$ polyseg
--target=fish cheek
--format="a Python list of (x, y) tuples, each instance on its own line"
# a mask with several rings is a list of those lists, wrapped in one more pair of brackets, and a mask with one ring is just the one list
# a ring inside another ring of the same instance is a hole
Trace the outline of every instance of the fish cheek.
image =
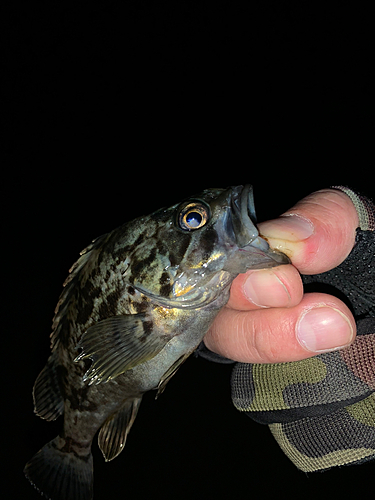
[(218, 243), (218, 236), (216, 230), (212, 227), (208, 227), (204, 232), (203, 236), (201, 239), (200, 245), (202, 250), (203, 258), (205, 261), (209, 260), (212, 255), (217, 247)]
[(186, 256), (186, 265), (193, 268), (200, 267), (204, 264), (208, 262), (217, 249), (218, 247), (218, 236), (216, 231), (213, 227), (209, 227), (204, 229), (201, 234), (198, 230), (194, 235), (194, 239), (190, 247), (190, 252)]
[(141, 280), (147, 272), (148, 269), (152, 264), (155, 260), (157, 253), (156, 247), (153, 247), (148, 254), (148, 255), (144, 252), (140, 251), (138, 255), (138, 251), (132, 256), (131, 261), (131, 280), (137, 280), (137, 278)]
[(167, 270), (170, 266), (170, 262), (167, 255), (161, 254), (154, 247), (149, 254), (142, 258), (142, 253), (134, 256), (134, 260), (131, 265), (131, 273), (128, 277), (129, 284), (136, 286), (134, 287), (140, 286), (144, 289), (153, 294), (165, 297), (169, 297), (172, 289), (173, 282), (173, 278)]
[(160, 254), (166, 257), (169, 261), (171, 266), (174, 267), (179, 265), (183, 259), (190, 245), (193, 233), (185, 232), (178, 230), (174, 227), (172, 227), (165, 231), (160, 230), (158, 234), (157, 243), (157, 247)]

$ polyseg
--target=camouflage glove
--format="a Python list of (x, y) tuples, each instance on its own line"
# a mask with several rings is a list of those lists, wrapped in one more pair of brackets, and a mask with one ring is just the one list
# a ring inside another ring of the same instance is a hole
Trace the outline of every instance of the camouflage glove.
[(355, 247), (345, 261), (333, 270), (315, 276), (302, 276), (306, 291), (322, 291), (336, 295), (349, 305), (357, 321), (357, 337), (352, 345), (342, 350), (326, 353), (298, 362), (270, 364), (252, 364), (236, 363), (232, 378), (232, 397), (235, 407), (260, 423), (268, 424), (272, 433), (282, 449), (298, 468), (307, 472), (327, 469), (336, 466), (364, 462), (375, 458), (375, 260), (375, 207), (370, 201), (348, 189), (340, 187), (353, 201), (359, 216), (360, 226), (357, 230)]

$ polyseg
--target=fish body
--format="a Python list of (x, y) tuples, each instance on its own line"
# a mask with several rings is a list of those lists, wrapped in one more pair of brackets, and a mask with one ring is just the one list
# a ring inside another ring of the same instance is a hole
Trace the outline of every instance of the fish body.
[(93, 468), (91, 450), (92, 440), (99, 429), (99, 446), (106, 460), (112, 460), (123, 450), (127, 435), (134, 421), (144, 392), (155, 389), (160, 394), (183, 361), (197, 348), (219, 311), (228, 301), (231, 282), (240, 273), (249, 269), (275, 266), (289, 262), (286, 256), (270, 249), (257, 232), (251, 185), (222, 189), (211, 189), (171, 207), (161, 209), (150, 215), (136, 219), (95, 240), (83, 252), (71, 269), (55, 311), (51, 341), (51, 356), (35, 383), (33, 392), (35, 411), (42, 419), (53, 420), (64, 415), (63, 429), (59, 436), (43, 447), (25, 467), (25, 475), (44, 495), (55, 500), (90, 500), (93, 495)]

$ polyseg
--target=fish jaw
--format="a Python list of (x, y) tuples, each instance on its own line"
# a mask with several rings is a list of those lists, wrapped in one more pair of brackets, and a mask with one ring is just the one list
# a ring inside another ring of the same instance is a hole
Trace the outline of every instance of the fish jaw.
[(289, 258), (281, 252), (270, 248), (267, 242), (262, 237), (257, 237), (250, 245), (234, 250), (231, 256), (226, 263), (223, 269), (233, 274), (237, 275), (245, 272), (251, 269), (267, 269), (291, 263), (290, 262)]
[(289, 258), (283, 253), (271, 248), (266, 240), (260, 236), (256, 224), (256, 218), (254, 204), (253, 191), (250, 185), (232, 187), (223, 192), (211, 206), (211, 211), (217, 218), (213, 226), (217, 235), (217, 246), (208, 258), (203, 258), (192, 263), (188, 258), (183, 259), (179, 267), (179, 273), (175, 276), (172, 291), (174, 302), (188, 306), (191, 299), (204, 295), (199, 293), (197, 289), (204, 287), (208, 290), (204, 293), (207, 302), (211, 290), (211, 299), (214, 300), (220, 291), (220, 286), (224, 287), (239, 274), (251, 269), (265, 269), (291, 263)]
[(231, 205), (231, 210), (227, 215), (225, 223), (225, 231), (231, 235), (235, 243), (230, 250), (228, 259), (223, 269), (235, 274), (243, 273), (250, 269), (262, 269), (274, 267), (291, 263), (289, 258), (281, 252), (271, 249), (267, 241), (259, 235), (259, 232), (256, 226), (256, 216), (255, 212), (253, 190), (251, 185), (245, 185), (232, 188)]
[[(176, 287), (177, 293), (172, 297), (164, 297), (154, 294), (141, 286), (135, 286), (136, 290), (150, 299), (154, 305), (161, 306), (168, 308), (185, 309), (199, 309), (217, 301), (219, 295), (225, 292), (225, 290), (231, 283), (235, 277), (229, 271), (222, 271), (207, 277), (204, 283), (201, 276), (195, 281), (181, 273), (180, 277), (182, 281), (175, 281), (179, 285)], [(226, 304), (222, 304), (221, 307)]]

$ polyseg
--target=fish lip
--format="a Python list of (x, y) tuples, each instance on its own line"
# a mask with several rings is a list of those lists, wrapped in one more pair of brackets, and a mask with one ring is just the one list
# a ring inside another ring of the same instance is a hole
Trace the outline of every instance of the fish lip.
[[(238, 248), (237, 252), (245, 252), (249, 257), (249, 269), (258, 269), (267, 268), (290, 263), (290, 259), (284, 254), (276, 250), (271, 249), (267, 241), (259, 235), (259, 232), (256, 226), (256, 217), (252, 184), (247, 184), (231, 188), (231, 209), (227, 224), (227, 230), (232, 236)], [(227, 270), (232, 269), (232, 265), (228, 264), (223, 268)], [(239, 267), (243, 268), (244, 263)], [(245, 272), (241, 268), (241, 272)]]
[(249, 183), (244, 186), (240, 186), (232, 187), (231, 194), (231, 221), (236, 242), (239, 248), (247, 246), (259, 236), (259, 233), (256, 227), (256, 218), (254, 205), (253, 188)]

